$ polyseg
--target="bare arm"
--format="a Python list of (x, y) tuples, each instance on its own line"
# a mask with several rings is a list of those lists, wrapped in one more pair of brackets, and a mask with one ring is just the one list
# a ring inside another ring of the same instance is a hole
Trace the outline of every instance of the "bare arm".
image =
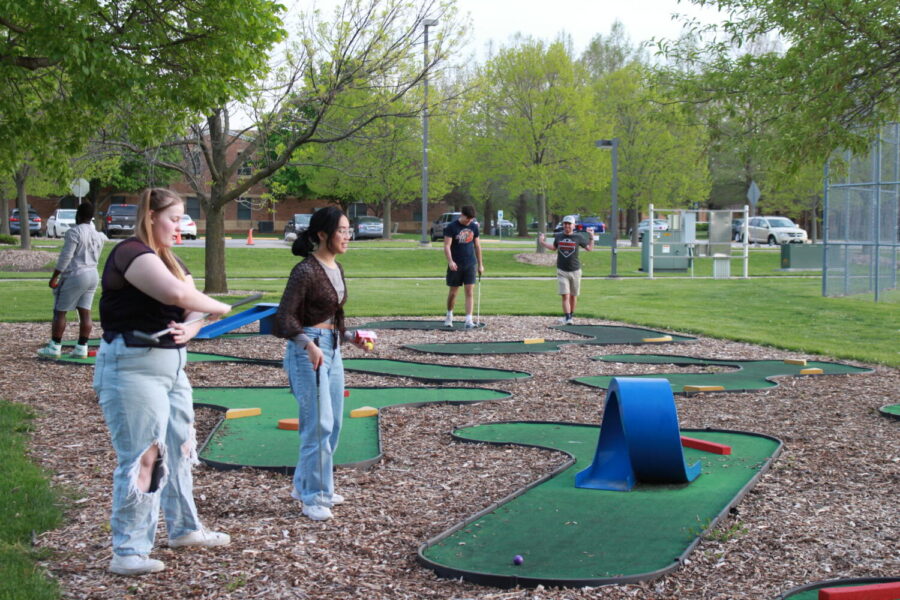
[(187, 312), (209, 313), (213, 315), (221, 315), (227, 313), (230, 309), (229, 305), (218, 301), (198, 291), (194, 286), (193, 279), (189, 277), (183, 281), (174, 276), (156, 254), (150, 253), (144, 253), (134, 259), (128, 267), (124, 275), (127, 281), (149, 296), (162, 303), (181, 307)]
[(587, 233), (588, 239), (588, 243), (586, 247), (585, 248), (586, 251), (592, 251), (594, 247), (594, 238), (593, 231), (588, 231)]
[(451, 251), (452, 237), (444, 237), (444, 253), (449, 267), (451, 271), (457, 271), (457, 264), (453, 261)]
[(544, 247), (549, 250), (554, 251), (556, 250), (556, 247), (551, 243), (546, 242), (545, 234), (541, 233), (538, 236), (538, 242)]
[(474, 239), (475, 248), (475, 252), (478, 265), (478, 270), (479, 274), (483, 274), (484, 268), (482, 257), (482, 251), (479, 236)]

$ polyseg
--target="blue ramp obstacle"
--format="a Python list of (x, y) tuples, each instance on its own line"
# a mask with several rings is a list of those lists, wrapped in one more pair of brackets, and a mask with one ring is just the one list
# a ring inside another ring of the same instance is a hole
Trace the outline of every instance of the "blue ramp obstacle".
[(201, 339), (211, 339), (232, 331), (255, 321), (260, 320), (259, 334), (271, 334), (275, 314), (278, 307), (278, 303), (258, 303), (251, 308), (229, 317), (214, 322), (203, 327), (195, 337)]
[(630, 491), (636, 483), (688, 483), (700, 476), (701, 462), (688, 466), (684, 459), (675, 404), (670, 383), (665, 379), (631, 378), (614, 378), (609, 387), (595, 456), (591, 466), (576, 474), (575, 487), (619, 491)]

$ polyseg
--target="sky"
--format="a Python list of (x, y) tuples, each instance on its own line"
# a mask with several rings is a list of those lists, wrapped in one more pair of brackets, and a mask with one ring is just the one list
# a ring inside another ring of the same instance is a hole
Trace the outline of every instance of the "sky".
[(628, 36), (634, 45), (652, 38), (677, 38), (681, 30), (681, 22), (671, 19), (672, 13), (683, 13), (699, 19), (704, 23), (715, 23), (721, 20), (720, 13), (711, 8), (702, 8), (683, 0), (577, 0), (456, 0), (461, 14), (470, 13), (472, 21), (470, 49), (479, 58), (484, 58), (487, 41), (492, 39), (496, 45), (507, 45), (511, 36), (518, 31), (550, 42), (563, 30), (572, 37), (576, 54), (580, 54), (597, 32), (607, 36), (614, 21), (621, 20)]

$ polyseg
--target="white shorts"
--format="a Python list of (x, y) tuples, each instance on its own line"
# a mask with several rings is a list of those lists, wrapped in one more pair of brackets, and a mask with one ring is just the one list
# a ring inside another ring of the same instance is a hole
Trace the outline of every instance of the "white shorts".
[(574, 271), (564, 271), (557, 268), (557, 277), (559, 293), (561, 295), (567, 295), (578, 296), (580, 291), (580, 284), (582, 273), (581, 269)]

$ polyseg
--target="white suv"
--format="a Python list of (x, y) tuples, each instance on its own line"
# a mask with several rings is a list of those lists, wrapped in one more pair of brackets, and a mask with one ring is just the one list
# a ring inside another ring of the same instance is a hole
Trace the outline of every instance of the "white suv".
[(749, 220), (748, 227), (749, 243), (767, 243), (771, 245), (793, 243), (808, 243), (807, 232), (785, 217), (754, 217)]

